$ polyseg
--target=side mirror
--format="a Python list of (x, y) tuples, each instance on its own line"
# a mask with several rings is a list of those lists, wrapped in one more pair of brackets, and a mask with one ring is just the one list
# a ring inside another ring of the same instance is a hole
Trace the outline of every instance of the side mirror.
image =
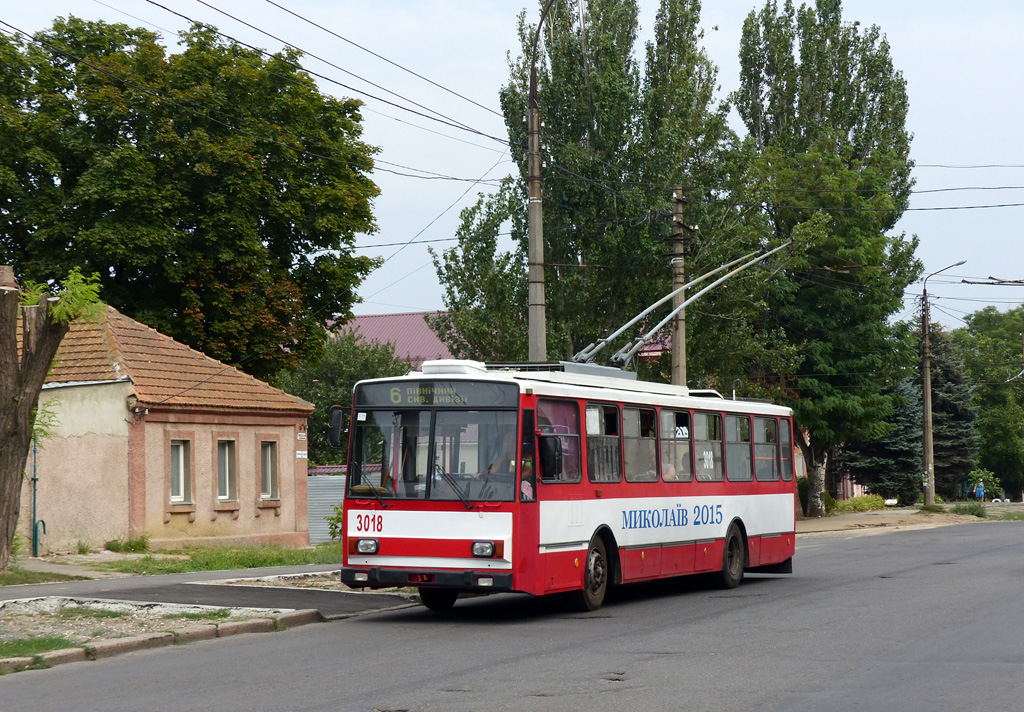
[(558, 477), (562, 474), (562, 454), (561, 441), (558, 436), (541, 434), (538, 441), (539, 445), (540, 475), (541, 479), (550, 479)]
[(334, 405), (329, 409), (328, 428), (328, 440), (331, 446), (335, 448), (343, 448), (342, 437), (344, 426), (344, 419), (345, 409), (339, 405)]

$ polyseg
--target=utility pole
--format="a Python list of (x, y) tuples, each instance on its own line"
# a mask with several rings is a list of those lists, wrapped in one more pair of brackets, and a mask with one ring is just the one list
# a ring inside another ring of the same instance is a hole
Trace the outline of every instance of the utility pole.
[(675, 294), (672, 301), (673, 310), (678, 309), (673, 325), (671, 338), (672, 358), (671, 384), (685, 386), (687, 381), (685, 308), (681, 308), (686, 299), (685, 290), (681, 288), (686, 284), (684, 254), (684, 234), (686, 227), (684, 221), (685, 194), (683, 186), (673, 186), (672, 191), (673, 206), (672, 217), (672, 231), (673, 255), (671, 260), (673, 280), (673, 290)]
[(923, 465), (925, 480), (924, 502), (926, 506), (934, 505), (935, 495), (935, 485), (933, 451), (932, 414), (931, 382), (930, 321), (929, 306), (927, 292), (927, 282), (929, 278), (944, 271), (963, 264), (967, 260), (962, 260), (930, 274), (924, 279), (922, 301), (922, 373), (923, 383), (922, 387), (923, 405)]
[(529, 192), (528, 205), (528, 347), (529, 361), (535, 363), (547, 361), (546, 340), (546, 311), (542, 196), (540, 131), (541, 126), (537, 88), (536, 58), (541, 29), (554, 0), (549, 0), (543, 9), (535, 32), (530, 69), (527, 125), (528, 181)]

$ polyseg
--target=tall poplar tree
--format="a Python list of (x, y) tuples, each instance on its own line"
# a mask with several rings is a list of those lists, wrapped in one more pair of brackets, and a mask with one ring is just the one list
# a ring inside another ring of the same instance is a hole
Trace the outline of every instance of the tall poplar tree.
[[(671, 289), (671, 185), (684, 186), (688, 199), (685, 221), (700, 229), (687, 235), (687, 275), (695, 276), (758, 247), (767, 235), (742, 219), (747, 210), (728, 198), (743, 179), (749, 154), (743, 154), (727, 124), (727, 107), (717, 96), (717, 69), (701, 47), (699, 0), (661, 0), (652, 41), (645, 46), (643, 67), (636, 61), (637, 3), (633, 0), (555, 0), (542, 29), (537, 63), (543, 151), (545, 269), (549, 358), (569, 358), (592, 341), (607, 335)], [(449, 312), (433, 326), (455, 353), (502, 359), (526, 358), (526, 117), (529, 72), (535, 28), (522, 14), (519, 19), (521, 54), (510, 63), (511, 77), (500, 94), (512, 151), (519, 170), (514, 182), (465, 213), (458, 246), (434, 258)], [(782, 349), (763, 347), (778, 335), (751, 330), (772, 280), (752, 274), (727, 285), (687, 310), (688, 330), (697, 335), (689, 344), (691, 383), (713, 376), (728, 383), (743, 373), (743, 364), (770, 358), (776, 367)], [(514, 249), (504, 252), (497, 248), (497, 225), (511, 225)]]
[(824, 515), (823, 489), (827, 455), (845, 441), (878, 437), (884, 430), (884, 418), (893, 412), (894, 398), (882, 390), (913, 364), (916, 356), (908, 344), (908, 325), (889, 321), (902, 307), (903, 289), (918, 277), (921, 264), (913, 257), (917, 240), (889, 234), (907, 205), (911, 183), (910, 136), (905, 125), (907, 102), (905, 80), (892, 64), (888, 44), (877, 27), (862, 28), (856, 23), (843, 20), (840, 0), (821, 0), (797, 10), (789, 0), (781, 6), (772, 0), (758, 12), (751, 12), (744, 24), (740, 48), (741, 78), (734, 100), (757, 156), (752, 172), (751, 199), (761, 205), (772, 230), (781, 240), (817, 220), (817, 239), (789, 263), (783, 275), (790, 289), (764, 312), (764, 326), (783, 329), (787, 343), (800, 354), (795, 370), (762, 375), (781, 400), (791, 406), (803, 437), (796, 438), (809, 470), (808, 515)]

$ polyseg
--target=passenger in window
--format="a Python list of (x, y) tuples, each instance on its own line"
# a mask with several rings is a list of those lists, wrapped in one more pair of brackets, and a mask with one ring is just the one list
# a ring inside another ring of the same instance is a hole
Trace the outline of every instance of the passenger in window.
[(517, 440), (515, 431), (509, 431), (504, 438), (501, 447), (486, 469), (478, 474), (477, 478), (483, 478), (495, 475), (507, 475), (512, 476), (515, 472), (516, 450)]
[(665, 462), (663, 465), (663, 477), (664, 481), (679, 481), (678, 473), (673, 463), (669, 462)]

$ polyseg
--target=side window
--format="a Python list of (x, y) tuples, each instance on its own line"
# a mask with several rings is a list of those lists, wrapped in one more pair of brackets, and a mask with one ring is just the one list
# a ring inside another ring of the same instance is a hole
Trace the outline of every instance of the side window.
[(746, 415), (730, 415), (725, 416), (726, 452), (728, 476), (731, 481), (749, 481), (753, 478), (750, 417)]
[(791, 421), (788, 419), (781, 419), (780, 424), (781, 473), (783, 480), (790, 481), (793, 476), (793, 444), (791, 432)]
[(618, 408), (613, 405), (599, 405), (589, 404), (586, 408), (586, 434), (588, 466), (588, 476), (591, 482), (617, 482), (621, 480), (621, 460), (619, 418)]
[(578, 404), (573, 401), (539, 400), (536, 413), (537, 429), (541, 433), (557, 435), (561, 443), (562, 457), (562, 474), (551, 478), (541, 471), (540, 476), (543, 482), (554, 482), (577, 483), (581, 481), (580, 417)]
[(218, 440), (217, 445), (217, 499), (221, 501), (237, 501), (236, 449), (234, 440)]
[(658, 480), (658, 464), (655, 420), (655, 412), (651, 410), (623, 407), (623, 437), (625, 456), (625, 479), (629, 482), (654, 482)]
[(172, 439), (170, 443), (170, 503), (175, 504), (191, 503), (192, 499), (191, 476), (191, 444), (189, 440)]
[(723, 480), (722, 447), (722, 427), (721, 416), (717, 414), (699, 412), (694, 414), (694, 426), (693, 435), (694, 443), (695, 473), (697, 481), (719, 481)]
[(774, 418), (764, 417), (754, 417), (754, 442), (755, 476), (760, 481), (777, 481), (779, 477), (778, 446), (779, 442), (778, 433), (778, 423)]
[(690, 413), (664, 410), (660, 414), (660, 435), (662, 476), (665, 481), (692, 481), (690, 435)]

